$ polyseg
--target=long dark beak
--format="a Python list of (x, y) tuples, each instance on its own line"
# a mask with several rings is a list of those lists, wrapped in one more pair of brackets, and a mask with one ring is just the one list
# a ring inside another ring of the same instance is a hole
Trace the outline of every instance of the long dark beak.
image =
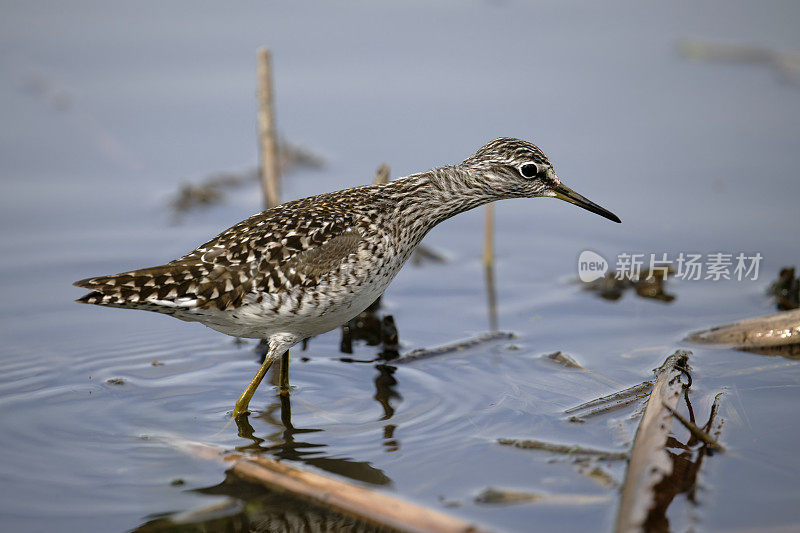
[(621, 220), (616, 215), (591, 201), (562, 184), (551, 189), (555, 197), (580, 207), (617, 223), (621, 223)]

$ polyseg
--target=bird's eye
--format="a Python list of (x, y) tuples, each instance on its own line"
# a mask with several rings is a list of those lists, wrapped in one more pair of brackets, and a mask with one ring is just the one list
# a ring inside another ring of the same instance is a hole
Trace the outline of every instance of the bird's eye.
[(532, 178), (536, 176), (539, 171), (538, 166), (534, 163), (527, 163), (520, 166), (520, 172), (524, 177), (528, 178)]

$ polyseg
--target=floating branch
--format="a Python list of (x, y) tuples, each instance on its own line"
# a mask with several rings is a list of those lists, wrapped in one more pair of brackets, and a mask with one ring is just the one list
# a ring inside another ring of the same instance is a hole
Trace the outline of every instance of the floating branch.
[(564, 367), (587, 371), (587, 369), (581, 365), (573, 358), (567, 354), (565, 354), (560, 351), (557, 351), (552, 353), (543, 355), (541, 359), (552, 361)]
[(480, 533), (484, 530), (475, 525), (430, 509), (388, 495), (292, 466), (285, 462), (281, 462), (264, 457), (237, 453), (227, 453), (216, 447), (190, 442), (178, 442), (176, 446), (198, 457), (225, 462), (230, 465), (228, 472), (241, 479), (267, 488), (274, 491), (287, 493), (293, 496), (372, 525), (398, 532), (471, 533)]
[(737, 348), (758, 348), (789, 345), (800, 343), (800, 309), (790, 310), (761, 317), (751, 318), (693, 333), (686, 337), (685, 341), (698, 343), (718, 345)]
[(573, 358), (571, 356), (560, 351), (558, 351), (541, 356), (541, 359), (555, 363), (563, 367), (578, 370), (589, 374), (608, 385), (614, 386), (618, 386), (618, 383), (594, 372), (582, 366)]
[(683, 389), (682, 375), (688, 371), (689, 352), (679, 350), (667, 358), (657, 372), (656, 380), (645, 410), (636, 433), (622, 489), (616, 521), (615, 531), (620, 532), (641, 531), (648, 517), (649, 512), (656, 502), (655, 487), (672, 472), (672, 462), (665, 448), (670, 430), (672, 417), (670, 410), (674, 410)]
[(514, 338), (514, 334), (509, 332), (490, 332), (470, 339), (436, 348), (428, 349), (423, 348), (414, 350), (399, 358), (392, 361), (392, 364), (399, 363), (404, 363), (446, 354), (463, 351), (481, 344), (496, 340)]
[(516, 447), (526, 449), (533, 449), (562, 454), (592, 456), (598, 459), (605, 460), (627, 460), (629, 455), (625, 452), (616, 452), (583, 447), (576, 445), (566, 445), (546, 442), (537, 440), (501, 438), (497, 440), (498, 444)]
[(765, 65), (774, 68), (786, 81), (800, 83), (800, 52), (794, 51), (783, 51), (753, 46), (685, 39), (679, 43), (679, 49), (681, 54), (688, 59), (697, 60), (708, 60), (745, 63)]
[(506, 505), (528, 503), (538, 503), (560, 505), (592, 505), (608, 502), (608, 497), (602, 495), (564, 494), (551, 494), (502, 489), (487, 488), (474, 499), (475, 503), (487, 505)]

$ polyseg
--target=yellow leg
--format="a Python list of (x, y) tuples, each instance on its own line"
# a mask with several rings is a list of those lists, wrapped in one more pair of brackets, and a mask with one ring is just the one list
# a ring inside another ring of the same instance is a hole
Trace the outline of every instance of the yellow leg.
[(279, 384), (279, 390), (281, 395), (285, 396), (289, 394), (289, 374), (288, 370), (289, 366), (289, 352), (288, 350), (282, 355), (281, 362)]
[(233, 417), (236, 418), (248, 412), (249, 403), (254, 393), (263, 379), (273, 362), (273, 359), (268, 356), (263, 363), (256, 374), (252, 379), (247, 387), (237, 400), (233, 413)]

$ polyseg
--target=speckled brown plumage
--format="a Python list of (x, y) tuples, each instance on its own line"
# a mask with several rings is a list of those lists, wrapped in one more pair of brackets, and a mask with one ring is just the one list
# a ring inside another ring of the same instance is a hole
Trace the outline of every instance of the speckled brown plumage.
[(255, 215), (231, 227), (184, 256), (159, 266), (81, 280), (74, 284), (92, 291), (77, 301), (105, 306), (150, 310), (201, 323), (230, 335), (270, 339), (270, 357), (305, 338), (335, 328), (362, 311), (383, 292), (427, 232), (440, 222), (456, 214), (491, 201), (514, 197), (558, 196), (557, 188), (563, 187), (546, 156), (534, 144), (515, 139), (503, 138), (490, 142), (460, 164), (438, 168), (380, 185), (362, 186), (289, 202)]

